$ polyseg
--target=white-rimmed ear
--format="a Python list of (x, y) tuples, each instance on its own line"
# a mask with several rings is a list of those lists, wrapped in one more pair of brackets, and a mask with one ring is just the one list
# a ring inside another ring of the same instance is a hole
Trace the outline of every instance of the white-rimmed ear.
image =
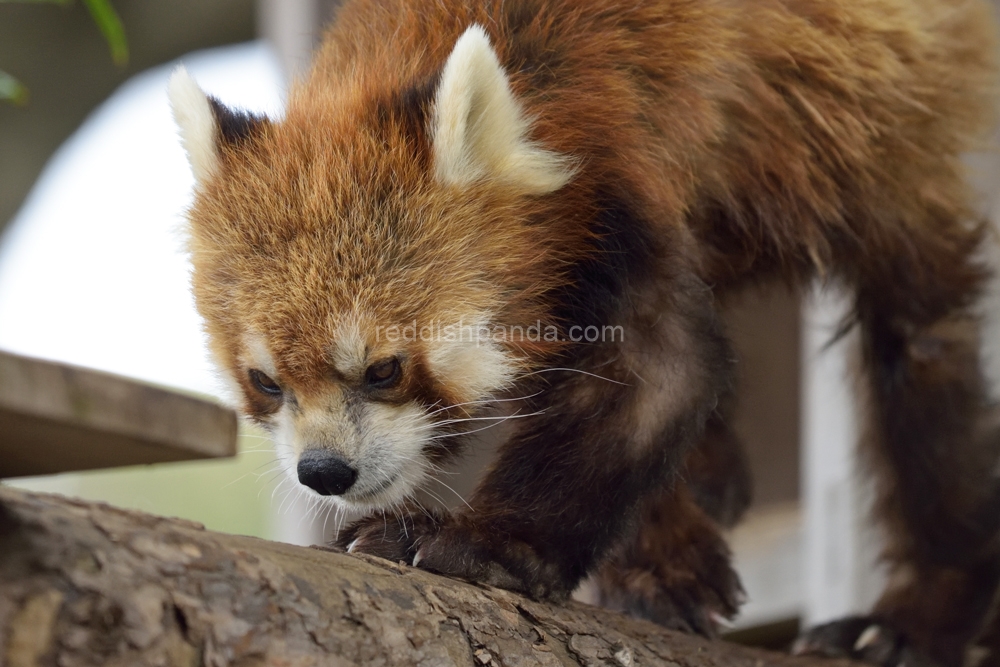
[(219, 169), (222, 147), (240, 147), (253, 139), (269, 122), (265, 117), (237, 109), (231, 109), (202, 91), (182, 65), (172, 73), (168, 86), (168, 95), (174, 117), (180, 129), (181, 138), (197, 182), (201, 184), (209, 180)]
[(219, 157), (217, 139), (219, 133), (217, 121), (208, 97), (200, 88), (183, 66), (178, 66), (171, 75), (168, 86), (168, 95), (174, 119), (180, 130), (181, 139), (197, 182), (203, 183), (210, 179), (218, 170)]
[(530, 123), (511, 91), (507, 78), (483, 28), (473, 24), (458, 39), (445, 65), (436, 94), (431, 125), (435, 175), (443, 183), (462, 186), (483, 178), (496, 179), (519, 187), (527, 194), (547, 194), (565, 185), (573, 175), (573, 160), (529, 141)]

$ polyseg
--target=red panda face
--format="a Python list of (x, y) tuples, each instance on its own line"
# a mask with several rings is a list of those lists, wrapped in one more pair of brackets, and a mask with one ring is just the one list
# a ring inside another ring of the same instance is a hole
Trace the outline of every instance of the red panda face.
[(524, 278), (549, 261), (550, 244), (536, 241), (537, 225), (526, 224), (523, 205), (559, 188), (573, 176), (569, 161), (527, 139), (528, 125), (483, 31), (474, 25), (458, 41), (435, 88), (422, 92), (374, 91), (362, 84), (343, 83), (333, 93), (314, 83), (293, 96), (285, 121), (275, 122), (231, 111), (205, 96), (182, 70), (171, 81), (171, 99), (199, 186), (190, 218), (195, 295), (215, 356), (237, 389), (245, 414), (270, 430), (289, 473), (315, 492), (357, 507), (384, 507), (405, 499), (448, 452), (458, 424), (511, 385), (526, 368), (526, 354), (489, 334), (506, 319), (540, 315), (532, 309), (549, 286)]
[(257, 332), (246, 334), (232, 375), (238, 379), (246, 413), (271, 432), (279, 455), (289, 474), (316, 492), (357, 508), (386, 507), (407, 498), (421, 483), (433, 467), (453, 451), (451, 440), (456, 434), (455, 424), (477, 413), (475, 408), (512, 381), (516, 368), (507, 352), (489, 340), (418, 341), (411, 334), (412, 325), (385, 333), (359, 319), (334, 324), (327, 348), (316, 353), (325, 372), (301, 375), (280, 361), (300, 356), (277, 331), (268, 335)]
[(423, 480), (431, 464), (427, 451), (435, 427), (426, 398), (413, 391), (411, 377), (419, 373), (409, 355), (403, 352), (368, 363), (372, 357), (361, 347), (354, 347), (360, 340), (345, 331), (346, 337), (335, 343), (331, 371), (333, 378), (308, 390), (268, 376), (263, 386), (255, 367), (267, 368), (280, 377), (265, 343), (261, 338), (251, 338), (246, 349), (247, 385), (242, 388), (249, 400), (264, 404), (264, 410), (253, 415), (271, 431), (280, 460), (295, 479), (322, 496), (333, 497), (352, 507), (385, 507), (405, 499)]

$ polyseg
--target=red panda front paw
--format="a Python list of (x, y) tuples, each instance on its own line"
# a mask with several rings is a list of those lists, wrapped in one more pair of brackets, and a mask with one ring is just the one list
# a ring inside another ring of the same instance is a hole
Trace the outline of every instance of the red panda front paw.
[(429, 536), (436, 532), (445, 519), (445, 515), (406, 511), (405, 509), (392, 514), (380, 514), (367, 517), (352, 524), (335, 539), (334, 544), (350, 553), (362, 553), (379, 557), (398, 562), (412, 563), (420, 545)]
[(413, 560), (414, 565), (427, 570), (525, 594), (536, 599), (565, 600), (578, 582), (567, 580), (563, 568), (540, 557), (535, 549), (526, 543), (508, 536), (493, 527), (479, 525), (468, 517), (450, 516), (436, 533), (421, 542)]
[(626, 565), (613, 558), (606, 561), (596, 573), (593, 580), (597, 587), (598, 602), (601, 606), (651, 621), (668, 628), (713, 637), (717, 636), (721, 626), (725, 627), (746, 598), (738, 576), (729, 564), (727, 552), (712, 552), (702, 548), (695, 563), (680, 560), (663, 562), (656, 565)]
[(504, 536), (498, 530), (480, 526), (465, 517), (439, 513), (429, 514), (419, 511), (404, 511), (388, 515), (374, 515), (354, 523), (335, 540), (335, 545), (352, 553), (362, 553), (409, 564), (436, 573), (523, 593), (537, 599), (567, 599), (577, 581), (569, 581), (560, 567), (539, 557), (536, 551), (526, 543)]

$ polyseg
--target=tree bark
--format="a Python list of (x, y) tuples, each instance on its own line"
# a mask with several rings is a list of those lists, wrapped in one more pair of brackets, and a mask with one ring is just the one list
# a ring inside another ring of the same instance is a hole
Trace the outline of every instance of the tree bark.
[(98, 504), (0, 487), (0, 657), (6, 667), (101, 665), (223, 666), (389, 665), (458, 666), (666, 665), (670, 667), (767, 667), (836, 665), (827, 661), (806, 660), (675, 633), (646, 622), (575, 602), (559, 605), (536, 602), (502, 590), (481, 587), (379, 559), (210, 532), (190, 521), (157, 517)]

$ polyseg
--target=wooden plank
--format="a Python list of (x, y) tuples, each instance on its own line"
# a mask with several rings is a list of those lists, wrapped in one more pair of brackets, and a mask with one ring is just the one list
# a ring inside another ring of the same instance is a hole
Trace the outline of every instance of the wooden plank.
[(0, 478), (172, 461), (233, 456), (236, 452), (237, 418), (233, 411), (213, 403), (104, 373), (0, 352)]
[(859, 340), (856, 329), (831, 346), (830, 341), (851, 307), (850, 296), (837, 287), (823, 288), (817, 285), (803, 307), (802, 381), (803, 403), (802, 427), (803, 588), (804, 592), (803, 623), (813, 625), (869, 610), (884, 587), (884, 571), (876, 565), (880, 548), (877, 534), (868, 521), (871, 488), (859, 467), (856, 444), (860, 431), (850, 370), (857, 362)]

